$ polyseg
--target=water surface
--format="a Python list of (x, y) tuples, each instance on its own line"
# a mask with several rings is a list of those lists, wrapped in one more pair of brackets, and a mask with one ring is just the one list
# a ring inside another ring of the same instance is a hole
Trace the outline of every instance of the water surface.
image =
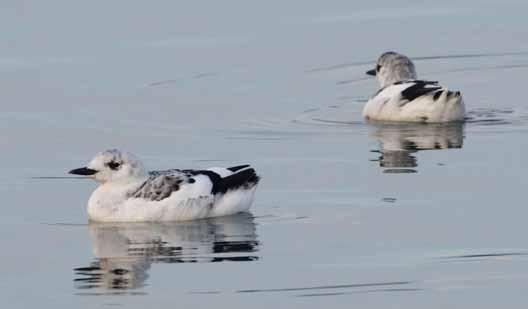
[[(527, 5), (524, 1), (486, 1), (418, 3), (411, 1), (365, 3), (292, 1), (255, 4), (236, 0), (218, 3), (161, 2), (156, 4), (98, 1), (81, 4), (61, 0), (43, 3), (37, 1), (4, 3), (0, 12), (0, 24), (7, 30), (0, 45), (1, 129), (0, 193), (3, 197), (0, 236), (3, 245), (0, 296), (10, 308), (45, 307), (87, 308), (117, 306), (132, 308), (155, 306), (258, 308), (325, 307), (486, 308), (526, 308), (522, 292), (527, 282), (528, 250), (525, 239), (527, 181), (524, 172), (528, 121), (524, 85), (528, 68)], [(263, 177), (251, 214), (174, 224), (89, 224), (84, 206), (95, 184), (83, 179), (63, 178), (66, 171), (86, 163), (95, 153), (109, 147), (123, 148), (138, 154), (150, 169), (205, 167), (252, 163)], [(419, 77), (436, 80), (463, 93), (469, 116), (464, 124), (425, 125), (365, 124), (360, 117), (361, 108), (378, 85), (364, 75), (381, 52), (391, 49), (415, 58)]]

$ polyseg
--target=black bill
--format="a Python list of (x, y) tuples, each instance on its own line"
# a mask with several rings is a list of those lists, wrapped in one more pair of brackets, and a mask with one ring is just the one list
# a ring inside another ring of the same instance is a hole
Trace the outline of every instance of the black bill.
[(376, 71), (377, 70), (373, 69), (366, 72), (367, 75), (376, 76)]
[(84, 167), (83, 168), (79, 168), (69, 171), (69, 174), (77, 175), (88, 176), (96, 174), (98, 172), (95, 170)]

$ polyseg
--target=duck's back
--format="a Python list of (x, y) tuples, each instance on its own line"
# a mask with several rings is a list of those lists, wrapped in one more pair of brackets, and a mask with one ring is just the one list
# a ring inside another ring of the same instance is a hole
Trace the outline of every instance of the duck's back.
[(461, 94), (457, 91), (453, 92), (441, 86), (435, 81), (411, 80), (408, 81), (398, 82), (381, 89), (368, 101), (363, 110), (363, 115), (365, 119), (379, 121), (418, 122), (441, 122), (460, 121), (464, 119), (465, 109)]

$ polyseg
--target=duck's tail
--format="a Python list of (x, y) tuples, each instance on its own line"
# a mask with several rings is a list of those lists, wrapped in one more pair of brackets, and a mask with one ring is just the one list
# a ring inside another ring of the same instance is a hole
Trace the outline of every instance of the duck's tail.
[(442, 89), (437, 91), (432, 94), (434, 102), (435, 101), (439, 101), (447, 103), (458, 104), (462, 103), (462, 94), (458, 91), (451, 91), (445, 88)]
[(442, 117), (441, 121), (462, 121), (465, 116), (465, 108), (464, 101), (462, 95), (460, 91), (452, 91), (445, 88), (439, 90), (432, 94), (433, 104), (441, 104), (443, 110)]

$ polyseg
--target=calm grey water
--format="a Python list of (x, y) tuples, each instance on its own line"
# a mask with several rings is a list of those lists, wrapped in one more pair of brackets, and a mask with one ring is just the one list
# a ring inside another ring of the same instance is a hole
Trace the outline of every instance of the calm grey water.
[[(526, 165), (528, 118), (525, 93), (528, 64), (527, 1), (452, 1), (421, 3), (415, 1), (331, 2), (294, 0), (251, 3), (245, 1), (199, 2), (165, 1), (138, 4), (127, 1), (94, 1), (83, 3), (67, 1), (5, 1), (0, 4), (0, 26), (4, 29), (0, 43), (0, 159), (0, 193), (2, 197), (0, 275), (0, 300), (10, 308), (69, 308), (171, 306), (205, 308), (293, 308), (383, 308), (525, 308), (528, 303), (523, 293), (528, 282), (528, 245), (526, 239)], [(251, 162), (263, 177), (251, 214), (178, 224), (88, 224), (84, 206), (95, 184), (81, 179), (45, 178), (66, 176), (66, 171), (86, 163), (97, 151), (116, 146), (136, 153), (151, 169), (207, 167)], [(419, 75), (462, 91), (469, 109), (468, 120), (464, 125), (366, 125), (360, 118), (361, 107), (378, 85), (364, 75), (381, 52), (392, 49), (414, 57)]]

